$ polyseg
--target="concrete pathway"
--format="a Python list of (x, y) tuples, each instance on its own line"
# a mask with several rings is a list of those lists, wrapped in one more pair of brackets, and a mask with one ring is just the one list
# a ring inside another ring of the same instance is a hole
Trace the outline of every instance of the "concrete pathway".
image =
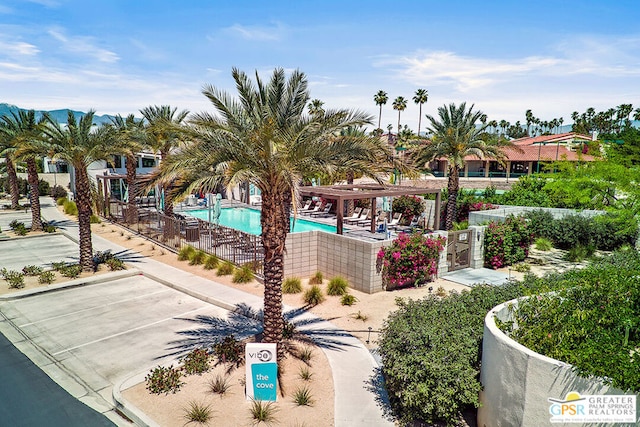
[(508, 273), (500, 272), (491, 269), (483, 268), (476, 269), (468, 268), (459, 270), (446, 273), (441, 277), (443, 279), (467, 286), (472, 286), (476, 284), (482, 284), (501, 285), (510, 280)]
[[(255, 311), (262, 310), (262, 298), (214, 282), (144, 257), (140, 257), (98, 236), (93, 236), (94, 251), (109, 249), (116, 253), (125, 254), (131, 265), (144, 275), (111, 281), (108, 286), (96, 285), (32, 297), (3, 306), (15, 318), (13, 322), (30, 343), (50, 355), (85, 386), (88, 400), (103, 400), (97, 407), (104, 410), (103, 403), (109, 401), (109, 391), (126, 376), (142, 372), (177, 354), (168, 352), (168, 343), (185, 351), (190, 347), (200, 344), (203, 336), (213, 340), (216, 335), (243, 330), (247, 333), (255, 333), (255, 324), (241, 316), (229, 316), (226, 310), (233, 310), (240, 304)], [(308, 313), (284, 307), (293, 321), (302, 323), (299, 329), (308, 330), (311, 335), (317, 338), (331, 365), (335, 390), (335, 426), (392, 426), (393, 422), (385, 418), (385, 413), (380, 402), (385, 399), (378, 372), (378, 365), (371, 354), (359, 340), (328, 322)], [(57, 221), (72, 238), (77, 238), (77, 226), (66, 219), (47, 198), (42, 198), (43, 217), (50, 221)], [(129, 295), (130, 301), (124, 300), (124, 293), (118, 293), (118, 287), (130, 291), (140, 288), (140, 295)], [(198, 332), (190, 335), (183, 322), (180, 326), (166, 327), (179, 318)], [(64, 306), (64, 301), (79, 300), (78, 306), (56, 311), (53, 306)], [(169, 290), (162, 290), (159, 283), (179, 291), (180, 298)], [(43, 313), (35, 307), (50, 305), (52, 310)], [(138, 348), (147, 348), (143, 354), (138, 354)], [(162, 333), (168, 329), (173, 338)], [(135, 313), (136, 308), (145, 313)], [(134, 310), (126, 310), (127, 304)]]

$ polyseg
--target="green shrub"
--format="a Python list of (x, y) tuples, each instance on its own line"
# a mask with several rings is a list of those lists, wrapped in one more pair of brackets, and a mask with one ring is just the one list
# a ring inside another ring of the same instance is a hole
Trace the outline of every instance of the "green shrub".
[(232, 282), (240, 284), (247, 283), (251, 282), (254, 278), (254, 274), (249, 266), (244, 266), (235, 270), (233, 273)]
[(432, 295), (420, 300), (399, 300), (398, 309), (390, 314), (381, 330), (379, 346), (386, 386), (392, 410), (402, 425), (416, 423), (430, 424), (443, 423), (458, 425), (463, 412), (479, 407), (478, 395), (481, 389), (479, 377), (484, 319), (488, 311), (496, 305), (525, 294), (536, 293), (544, 289), (555, 289), (566, 284), (555, 276), (540, 278), (526, 274), (524, 281), (512, 281), (502, 286), (478, 285), (461, 293), (453, 292), (443, 300)]
[(44, 271), (39, 275), (39, 279), (38, 280), (40, 284), (50, 284), (54, 282), (56, 277), (54, 272), (52, 271)]
[(611, 251), (626, 245), (634, 245), (638, 235), (638, 221), (631, 211), (619, 211), (617, 212), (610, 212), (593, 218), (593, 241), (598, 249), (606, 251)]
[(188, 246), (183, 246), (178, 252), (178, 260), (181, 261), (185, 261), (190, 260), (191, 257), (195, 252), (196, 251), (194, 247), (187, 245)]
[(190, 401), (188, 407), (183, 409), (184, 413), (184, 418), (189, 422), (187, 423), (193, 422), (201, 424), (206, 425), (212, 417), (212, 411), (211, 406), (193, 401)]
[(531, 265), (525, 262), (520, 262), (522, 263), (519, 263), (514, 266), (514, 270), (521, 273), (525, 273), (530, 271), (531, 269)]
[(341, 301), (341, 305), (346, 306), (350, 306), (354, 305), (357, 301), (357, 298), (350, 294), (346, 293), (342, 296)]
[(66, 196), (64, 197), (60, 197), (56, 198), (56, 204), (59, 206), (63, 206), (65, 202), (66, 201), (68, 200)]
[(24, 275), (22, 272), (14, 271), (8, 271), (4, 270), (3, 275), (5, 279), (8, 283), (9, 289), (20, 289), (25, 287), (24, 279)]
[(539, 237), (535, 240), (534, 244), (536, 249), (542, 251), (549, 251), (553, 246), (552, 241), (544, 237)]
[(105, 262), (111, 271), (123, 270), (127, 268), (126, 267), (123, 261), (115, 257), (109, 259)]
[(276, 423), (277, 419), (276, 415), (278, 408), (274, 406), (274, 402), (265, 402), (257, 400), (253, 400), (251, 405), (250, 412), (252, 418), (255, 424), (264, 423), (268, 425)]
[(573, 247), (566, 253), (565, 260), (572, 262), (581, 262), (590, 257), (595, 253), (595, 245), (589, 245), (585, 246), (581, 245)]
[(217, 360), (217, 364), (223, 363), (229, 363), (233, 365), (240, 366), (244, 360), (244, 347), (243, 343), (235, 338), (233, 334), (226, 336), (220, 341), (213, 345), (213, 353)]
[(519, 343), (534, 351), (570, 364), (581, 377), (589, 378), (593, 376), (603, 378), (606, 383), (632, 394), (640, 393), (640, 373), (639, 364), (640, 335), (637, 328), (640, 315), (640, 290), (637, 277), (640, 270), (640, 255), (635, 251), (617, 251), (608, 257), (595, 261), (585, 268), (572, 270), (559, 277), (564, 281), (564, 288), (554, 293), (545, 293), (533, 298), (521, 299), (516, 309), (512, 307), (513, 321), (519, 326), (514, 330), (512, 321), (503, 323), (499, 326)]
[(228, 377), (218, 374), (216, 376), (208, 381), (208, 388), (211, 393), (216, 394), (223, 395), (227, 393), (231, 386), (231, 384)]
[(311, 392), (307, 386), (304, 386), (297, 389), (296, 390), (293, 395), (293, 399), (294, 403), (298, 406), (314, 406), (314, 401), (312, 397)]
[(204, 269), (207, 270), (211, 270), (216, 269), (219, 263), (219, 259), (214, 255), (209, 255), (204, 262)]
[(90, 223), (93, 224), (97, 224), (101, 223), (101, 221), (99, 217), (97, 215), (93, 214), (90, 217)]
[(230, 275), (234, 273), (235, 267), (231, 262), (225, 261), (219, 265), (216, 274), (218, 276), (225, 276)]
[(554, 221), (555, 234), (552, 239), (556, 248), (567, 250), (577, 246), (588, 246), (594, 244), (593, 223), (593, 219), (579, 215), (567, 215)]
[(301, 379), (305, 381), (311, 381), (313, 374), (310, 369), (307, 365), (304, 365), (300, 367), (298, 377)]
[(52, 267), (55, 271), (60, 272), (67, 266), (67, 263), (63, 261), (58, 261), (60, 262), (53, 262), (51, 263)]
[(341, 296), (347, 293), (348, 285), (347, 280), (340, 276), (336, 276), (330, 280), (327, 286), (327, 295), (334, 296)]
[(196, 374), (201, 374), (210, 370), (210, 366), (209, 362), (211, 357), (205, 349), (199, 348), (191, 351), (182, 359), (183, 369), (187, 375)]
[(14, 233), (20, 236), (22, 236), (26, 235), (28, 231), (24, 223), (16, 220), (12, 220), (9, 224), (10, 228), (14, 231)]
[(61, 275), (68, 278), (76, 278), (81, 274), (82, 270), (82, 266), (78, 264), (74, 264), (70, 265), (67, 265), (60, 270)]
[(528, 211), (524, 213), (524, 217), (528, 220), (528, 228), (535, 238), (544, 238), (552, 240), (557, 230), (554, 225), (555, 220), (552, 214), (548, 211), (538, 209), (536, 210)]
[(408, 218), (413, 216), (417, 216), (421, 215), (424, 211), (425, 207), (422, 201), (419, 197), (411, 195), (402, 195), (393, 199), (392, 206), (392, 211), (396, 213), (401, 213), (403, 217)]
[(22, 271), (24, 275), (31, 276), (38, 276), (43, 272), (43, 268), (38, 266), (32, 265), (28, 265), (24, 267), (23, 267)]
[(302, 289), (301, 279), (297, 277), (290, 277), (285, 279), (283, 283), (282, 288), (283, 293), (288, 294), (292, 294), (301, 293)]
[(184, 383), (180, 380), (182, 375), (180, 369), (176, 368), (172, 365), (168, 367), (159, 366), (151, 370), (149, 374), (145, 377), (146, 387), (150, 392), (155, 394), (170, 393), (176, 393)]
[(199, 265), (203, 264), (208, 256), (208, 254), (202, 250), (197, 250), (190, 254), (189, 261), (189, 265)]
[(319, 304), (323, 302), (325, 298), (324, 297), (321, 288), (317, 285), (313, 285), (312, 287), (306, 290), (304, 294), (303, 299), (306, 304), (314, 306)]
[(496, 269), (522, 261), (527, 257), (532, 240), (532, 235), (528, 227), (526, 220), (522, 217), (508, 216), (504, 222), (491, 222), (486, 229), (484, 258), (486, 266)]
[(76, 203), (72, 201), (65, 199), (63, 206), (64, 213), (69, 215), (76, 216), (78, 215), (78, 211)]
[(318, 271), (310, 278), (308, 283), (311, 285), (318, 284), (318, 285), (323, 283), (323, 276), (322, 272)]
[(62, 205), (62, 202), (60, 202), (60, 199), (66, 199), (67, 197), (67, 192), (62, 186), (56, 185), (50, 188), (50, 196), (55, 200), (58, 205)]
[(47, 223), (43, 223), (43, 231), (47, 233), (53, 233), (57, 231), (57, 229), (54, 225)]

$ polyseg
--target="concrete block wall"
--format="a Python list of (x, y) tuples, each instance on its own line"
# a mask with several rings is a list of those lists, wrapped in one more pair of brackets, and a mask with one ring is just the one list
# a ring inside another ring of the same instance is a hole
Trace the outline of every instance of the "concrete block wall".
[(286, 252), (284, 258), (284, 263), (285, 277), (298, 277), (302, 278), (309, 277), (318, 271), (318, 248), (317, 250), (318, 231), (310, 231), (312, 232), (292, 233), (287, 234), (286, 247)]
[(470, 266), (472, 268), (482, 268), (484, 265), (484, 242), (486, 226), (470, 226), (469, 228), (472, 232), (471, 240), (472, 239), (471, 247)]
[(296, 277), (305, 278), (311, 276), (317, 271), (321, 271), (326, 278), (341, 276), (348, 280), (351, 287), (366, 293), (373, 293), (382, 291), (382, 283), (381, 274), (376, 272), (376, 256), (381, 247), (390, 245), (392, 241), (365, 241), (342, 235), (333, 234), (317, 231), (299, 233), (291, 233), (287, 236), (286, 251), (284, 261), (285, 277)]

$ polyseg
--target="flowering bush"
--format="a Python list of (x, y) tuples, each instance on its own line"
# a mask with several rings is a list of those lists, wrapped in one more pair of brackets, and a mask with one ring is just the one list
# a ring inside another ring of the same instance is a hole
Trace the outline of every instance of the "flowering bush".
[(423, 203), (422, 199), (416, 196), (403, 195), (394, 199), (392, 205), (392, 211), (398, 213), (402, 213), (404, 218), (409, 218), (413, 216), (417, 216), (421, 215), (424, 211), (425, 207)]
[(459, 204), (457, 208), (457, 222), (461, 222), (469, 220), (469, 213), (471, 212), (487, 210), (495, 209), (499, 206), (493, 204), (482, 201), (479, 201), (465, 201)]
[(399, 287), (416, 284), (422, 281), (429, 281), (437, 272), (439, 254), (443, 251), (446, 241), (444, 237), (425, 236), (419, 233), (410, 234), (400, 233), (390, 247), (381, 248), (377, 255), (377, 266), (378, 272), (382, 271), (383, 284), (388, 291)]
[(497, 269), (506, 266), (511, 265), (524, 260), (528, 254), (529, 248), (532, 242), (533, 236), (525, 219), (521, 217), (515, 217), (511, 216), (506, 218), (504, 222), (491, 222), (487, 228), (485, 238), (485, 249), (484, 254), (485, 264), (493, 269)]

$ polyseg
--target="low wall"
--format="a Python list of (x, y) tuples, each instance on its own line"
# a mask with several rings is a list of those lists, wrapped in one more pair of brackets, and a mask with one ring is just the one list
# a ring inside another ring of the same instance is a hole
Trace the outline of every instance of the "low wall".
[(317, 271), (321, 271), (327, 278), (342, 276), (347, 280), (352, 288), (367, 293), (375, 293), (383, 290), (381, 274), (376, 272), (376, 256), (381, 247), (390, 245), (392, 241), (366, 241), (345, 236), (317, 231), (288, 234), (286, 244), (287, 250), (284, 261), (285, 276), (309, 277)]
[[(564, 399), (567, 393), (574, 391), (582, 395), (626, 394), (622, 391), (602, 384), (599, 380), (590, 380), (579, 377), (572, 371), (572, 365), (539, 354), (521, 345), (504, 334), (495, 324), (495, 317), (503, 321), (510, 320), (508, 305), (517, 303), (517, 299), (494, 307), (485, 318), (483, 341), (482, 366), (480, 378), (483, 388), (480, 394), (480, 407), (478, 411), (477, 422), (478, 427), (511, 426), (534, 427), (551, 425), (548, 398)], [(640, 397), (636, 403), (636, 414), (640, 415)], [(591, 424), (572, 423), (572, 425), (595, 425)]]
[(511, 215), (518, 216), (524, 214), (525, 212), (542, 210), (546, 212), (550, 212), (556, 219), (569, 215), (574, 215), (576, 214), (588, 217), (600, 215), (605, 213), (605, 211), (593, 210), (580, 210), (557, 208), (529, 207), (524, 206), (501, 206), (500, 208), (481, 211), (474, 211), (469, 213), (469, 225), (480, 225), (488, 222), (495, 221), (503, 222), (507, 216)]

